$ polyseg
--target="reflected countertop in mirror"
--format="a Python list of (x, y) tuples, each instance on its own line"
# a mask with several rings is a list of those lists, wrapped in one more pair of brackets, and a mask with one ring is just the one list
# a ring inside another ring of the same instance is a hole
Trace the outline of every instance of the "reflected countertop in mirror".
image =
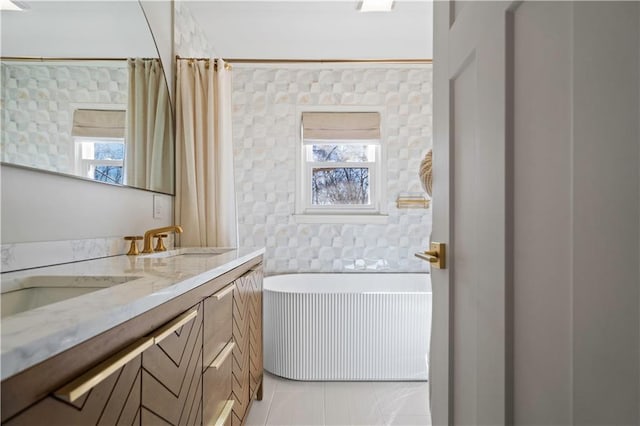
[(157, 50), (141, 6), (138, 2), (79, 1), (29, 1), (27, 10), (19, 12), (0, 11), (2, 35), (1, 66), (2, 92), (0, 98), (2, 108), (1, 159), (4, 163), (171, 194), (174, 194), (174, 157), (173, 120), (166, 82)]

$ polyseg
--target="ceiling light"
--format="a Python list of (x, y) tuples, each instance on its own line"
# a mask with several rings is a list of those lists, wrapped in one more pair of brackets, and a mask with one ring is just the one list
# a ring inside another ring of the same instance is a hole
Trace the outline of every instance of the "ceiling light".
[(0, 10), (5, 11), (21, 11), (29, 9), (29, 7), (25, 2), (16, 0), (0, 0)]
[(393, 7), (394, 0), (362, 0), (357, 8), (362, 12), (382, 12), (391, 11)]

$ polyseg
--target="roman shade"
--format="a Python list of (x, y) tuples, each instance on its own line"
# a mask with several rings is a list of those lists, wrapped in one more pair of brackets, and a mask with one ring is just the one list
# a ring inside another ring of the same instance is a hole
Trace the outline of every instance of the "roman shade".
[(85, 137), (110, 138), (125, 138), (125, 126), (126, 118), (124, 110), (105, 110), (83, 109), (78, 109), (74, 111), (73, 119), (72, 136)]
[(303, 139), (305, 142), (309, 140), (332, 140), (379, 141), (380, 137), (380, 113), (376, 112), (302, 112)]

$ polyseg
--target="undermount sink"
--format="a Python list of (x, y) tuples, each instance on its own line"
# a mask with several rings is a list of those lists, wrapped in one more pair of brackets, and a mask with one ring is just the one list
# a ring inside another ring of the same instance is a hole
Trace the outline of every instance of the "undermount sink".
[(31, 276), (22, 278), (18, 278), (2, 283), (2, 292), (0, 297), (2, 318), (58, 302), (73, 298), (105, 288), (125, 283), (140, 278), (136, 276)]
[(188, 248), (182, 248), (161, 252), (139, 255), (138, 258), (166, 258), (179, 256), (200, 257), (210, 257), (226, 253), (235, 249), (233, 248), (203, 247), (190, 247)]

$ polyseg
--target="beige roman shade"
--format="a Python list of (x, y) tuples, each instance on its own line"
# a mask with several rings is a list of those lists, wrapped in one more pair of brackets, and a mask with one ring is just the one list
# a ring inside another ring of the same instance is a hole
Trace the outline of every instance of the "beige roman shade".
[(72, 136), (87, 137), (118, 138), (125, 138), (125, 128), (126, 116), (124, 110), (105, 110), (83, 109), (78, 109), (74, 111), (73, 119)]
[(380, 139), (380, 113), (376, 112), (302, 112), (303, 140), (363, 140), (374, 141)]

